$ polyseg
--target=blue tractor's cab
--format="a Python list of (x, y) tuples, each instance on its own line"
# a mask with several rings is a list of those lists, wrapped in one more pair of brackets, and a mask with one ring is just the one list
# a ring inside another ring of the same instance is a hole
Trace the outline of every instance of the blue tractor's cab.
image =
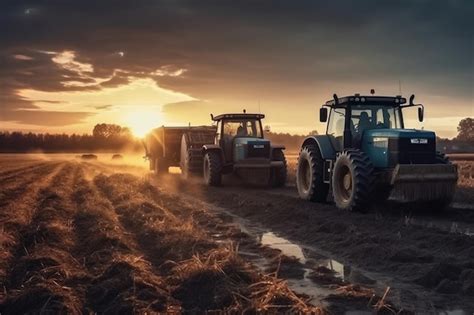
[(325, 103), (320, 110), (320, 122), (327, 122), (327, 130), (325, 135), (308, 137), (304, 142), (299, 157), (297, 173), (297, 186), (301, 198), (317, 201), (325, 201), (331, 186), (336, 205), (340, 208), (351, 210), (361, 210), (374, 201), (387, 199), (390, 194), (407, 201), (426, 201), (435, 202), (439, 205), (446, 205), (451, 201), (457, 179), (456, 167), (450, 163), (445, 156), (436, 151), (436, 137), (434, 132), (404, 128), (403, 109), (409, 107), (418, 107), (418, 119), (423, 122), (424, 110), (423, 105), (413, 103), (414, 95), (411, 96), (409, 102), (401, 96), (390, 97), (384, 96), (364, 96), (356, 95), (339, 98), (335, 94), (333, 99)]
[(254, 183), (269, 183), (274, 186), (282, 186), (286, 183), (287, 169), (286, 160), (283, 152), (284, 148), (283, 146), (272, 145), (269, 140), (264, 138), (264, 134), (261, 121), (265, 116), (262, 114), (252, 114), (245, 112), (241, 113), (224, 114), (216, 116), (210, 116), (216, 125), (217, 132), (214, 144), (205, 145), (203, 148), (204, 158), (204, 180), (210, 185), (221, 185), (221, 176), (225, 174), (234, 173), (249, 182)]

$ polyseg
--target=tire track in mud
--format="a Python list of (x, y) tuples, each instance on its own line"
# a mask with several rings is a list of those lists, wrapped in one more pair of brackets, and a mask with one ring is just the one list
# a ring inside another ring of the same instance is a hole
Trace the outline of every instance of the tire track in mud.
[(87, 312), (101, 313), (140, 312), (148, 311), (159, 312), (164, 312), (167, 305), (172, 305), (174, 301), (170, 301), (166, 286), (161, 278), (155, 274), (149, 262), (143, 258), (143, 254), (138, 249), (129, 232), (124, 229), (112, 205), (107, 199), (103, 198), (91, 182), (86, 180), (84, 166), (83, 167), (73, 195), (73, 201), (77, 210), (74, 220), (74, 226), (77, 242), (73, 252), (75, 257), (82, 257), (82, 262), (90, 277), (90, 281), (84, 282), (86, 298), (84, 308)]
[[(229, 246), (218, 242), (209, 235), (210, 227), (217, 224), (216, 220), (207, 220), (207, 229), (202, 228), (205, 224), (198, 223), (196, 215), (199, 211), (177, 199), (166, 194), (162, 194), (146, 180), (130, 174), (115, 174), (110, 176), (100, 175), (95, 178), (94, 183), (98, 189), (112, 204), (123, 227), (129, 231), (138, 248), (153, 265), (156, 272), (163, 276), (172, 287), (171, 296), (179, 300), (184, 311), (196, 312), (196, 310), (219, 309), (232, 305), (232, 300), (239, 299), (236, 303), (239, 308), (244, 303), (255, 303), (250, 308), (258, 308), (258, 296), (262, 294), (272, 300), (282, 296), (281, 305), (275, 305), (276, 309), (285, 308), (285, 304), (298, 300), (301, 308), (318, 315), (321, 310), (307, 305), (292, 292), (282, 280), (260, 274), (255, 267), (243, 261), (235, 250), (228, 250)], [(218, 262), (214, 260), (223, 255), (227, 258)], [(240, 289), (245, 296), (234, 296)], [(221, 294), (230, 300), (219, 301)], [(278, 283), (278, 289), (266, 287)], [(159, 193), (152, 199), (150, 193)], [(227, 225), (223, 230), (230, 230)], [(250, 293), (253, 289), (258, 292)]]
[(70, 199), (79, 167), (71, 163), (66, 163), (54, 177), (50, 185), (40, 190), (37, 207), (32, 217), (31, 222), (20, 231), (20, 237), (6, 282), (7, 296), (0, 306), (1, 313), (60, 312), (75, 314), (80, 314), (82, 309), (83, 293), (80, 288), (72, 288), (78, 280), (87, 277), (83, 270), (82, 266), (70, 253), (75, 242), (72, 226), (72, 220), (75, 210), (70, 201)]
[(215, 205), (252, 222), (260, 222), (261, 227), (307, 247), (315, 248), (317, 252), (346, 264), (365, 270), (371, 274), (381, 276), (384, 282), (392, 286), (391, 296), (399, 306), (420, 311), (437, 308), (462, 306), (466, 311), (474, 310), (474, 302), (471, 297), (474, 296), (474, 238), (463, 234), (446, 232), (435, 227), (420, 228), (402, 216), (395, 219), (392, 213), (375, 212), (366, 214), (354, 213), (342, 213), (329, 204), (317, 204), (304, 201), (294, 197), (260, 188), (253, 189), (232, 187), (210, 188), (200, 184), (192, 184), (165, 176), (151, 181), (155, 184), (161, 184), (168, 191), (182, 193)]

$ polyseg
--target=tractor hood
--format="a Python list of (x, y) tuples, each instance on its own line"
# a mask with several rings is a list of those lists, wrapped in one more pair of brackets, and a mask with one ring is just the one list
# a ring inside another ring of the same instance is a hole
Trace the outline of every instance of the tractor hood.
[(363, 133), (367, 139), (372, 138), (382, 137), (393, 138), (416, 138), (435, 139), (435, 133), (431, 131), (420, 130), (414, 129), (374, 129), (372, 130), (367, 130)]
[(363, 135), (362, 144), (362, 150), (367, 153), (373, 164), (377, 168), (387, 168), (394, 167), (398, 164), (431, 164), (435, 162), (436, 146), (435, 132), (430, 131), (411, 129), (375, 129), (373, 130), (366, 130)]

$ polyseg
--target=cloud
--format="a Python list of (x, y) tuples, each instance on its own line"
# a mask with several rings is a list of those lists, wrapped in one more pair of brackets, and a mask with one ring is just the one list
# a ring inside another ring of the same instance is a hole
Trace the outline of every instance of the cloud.
[(181, 68), (176, 68), (175, 66), (171, 65), (165, 65), (167, 66), (162, 66), (161, 68), (149, 73), (152, 76), (157, 76), (162, 77), (167, 76), (174, 77), (178, 77), (185, 73), (188, 70)]
[(113, 107), (113, 105), (110, 104), (106, 105), (97, 105), (92, 107), (98, 110), (105, 110), (109, 109)]
[(13, 55), (13, 58), (17, 60), (26, 61), (34, 60), (32, 59), (34, 58), (24, 55), (20, 54), (17, 54)]
[(93, 113), (85, 112), (66, 112), (54, 111), (32, 110), (13, 110), (5, 113), (1, 116), (3, 121), (16, 122), (21, 124), (25, 124), (41, 126), (64, 126), (77, 124), (82, 122), (89, 116), (93, 115)]
[[(416, 92), (421, 96), (444, 95), (462, 115), (472, 114), (473, 56), (472, 42), (474, 22), (470, 15), (474, 8), (474, 2), (466, 0), (432, 2), (423, 0), (413, 1), (322, 1), (317, 0), (289, 1), (164, 1), (72, 1), (40, 2), (33, 8), (35, 14), (25, 14), (25, 8), (31, 8), (28, 1), (19, 0), (0, 4), (0, 28), (10, 30), (0, 33), (0, 61), (4, 66), (0, 75), (1, 94), (9, 98), (10, 104), (0, 104), (8, 111), (18, 108), (36, 108), (32, 102), (18, 97), (18, 91), (27, 89), (55, 93), (97, 91), (129, 84), (135, 80), (151, 78), (162, 88), (183, 93), (197, 99), (212, 100), (213, 105), (240, 108), (262, 101), (272, 105), (271, 112), (290, 119), (289, 123), (312, 127), (309, 115), (297, 114), (311, 110), (336, 92), (341, 94), (368, 91), (371, 87), (382, 93), (393, 94), (398, 92), (398, 79), (402, 80), (404, 91)], [(434, 103), (434, 110), (441, 115), (443, 103)], [(30, 56), (33, 60), (16, 60), (13, 55)], [(286, 116), (289, 107), (296, 109)]]

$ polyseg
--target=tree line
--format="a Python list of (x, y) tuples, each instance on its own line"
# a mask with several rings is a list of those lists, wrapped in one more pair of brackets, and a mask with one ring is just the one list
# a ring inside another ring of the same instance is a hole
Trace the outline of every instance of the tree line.
[[(113, 124), (97, 124), (94, 128), (91, 134), (70, 134), (29, 133), (17, 132), (0, 132), (0, 152), (32, 152), (36, 151), (47, 152), (122, 152), (126, 151), (141, 152), (144, 150), (140, 139), (134, 137), (128, 128)], [(448, 153), (457, 152), (474, 152), (474, 119), (470, 118), (466, 118), (461, 120), (458, 126), (458, 136), (452, 139), (447, 139), (437, 138), (437, 149)], [(266, 137), (274, 143), (285, 145), (288, 152), (298, 152), (302, 142), (307, 135), (294, 135), (287, 133), (279, 133), (267, 132)], [(318, 134), (315, 130), (308, 134)]]
[(105, 152), (140, 151), (143, 147), (140, 139), (133, 137), (129, 129), (113, 124), (99, 124), (94, 127), (92, 134), (70, 134), (72, 135), (64, 134), (34, 133), (30, 132), (26, 133), (20, 132), (0, 132), (0, 152), (33, 152), (37, 151), (46, 152), (95, 152), (100, 151)]

